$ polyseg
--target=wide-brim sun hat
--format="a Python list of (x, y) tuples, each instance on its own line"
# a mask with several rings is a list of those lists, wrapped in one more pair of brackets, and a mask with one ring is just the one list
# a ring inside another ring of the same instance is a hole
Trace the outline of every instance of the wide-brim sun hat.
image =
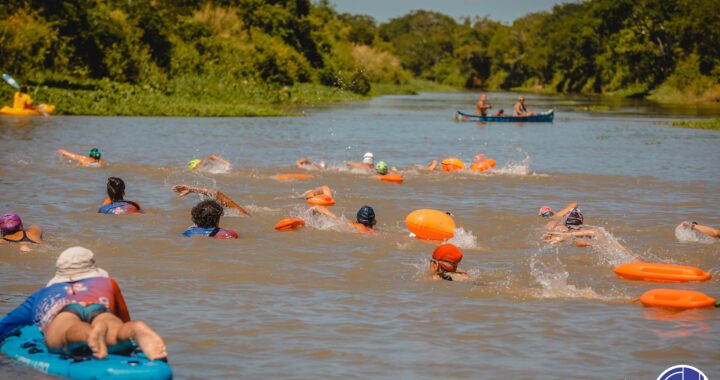
[(56, 275), (47, 283), (46, 287), (59, 283), (67, 283), (95, 277), (109, 277), (109, 273), (101, 268), (97, 267), (94, 258), (94, 253), (90, 250), (81, 246), (77, 246), (66, 249), (62, 252), (58, 258), (56, 264)]

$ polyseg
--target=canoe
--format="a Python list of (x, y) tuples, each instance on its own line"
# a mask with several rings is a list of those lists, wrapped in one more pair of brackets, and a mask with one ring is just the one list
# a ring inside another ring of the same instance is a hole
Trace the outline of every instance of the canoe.
[(172, 379), (172, 370), (166, 362), (160, 361), (150, 361), (141, 353), (128, 356), (112, 354), (101, 360), (96, 359), (89, 355), (64, 355), (51, 353), (45, 344), (43, 336), (35, 324), (21, 328), (16, 334), (7, 337), (1, 344), (0, 351), (4, 354), (20, 363), (24, 364), (44, 373), (74, 379), (153, 379), (157, 380)]
[(550, 110), (539, 114), (528, 116), (514, 116), (510, 115), (502, 116), (496, 116), (490, 115), (484, 116), (464, 113), (456, 110), (455, 119), (457, 121), (493, 122), (552, 122), (554, 117), (554, 110)]
[(5, 106), (0, 109), (0, 115), (21, 116), (42, 116), (54, 113), (55, 105), (41, 104), (35, 109), (17, 109)]
[(614, 272), (620, 277), (631, 280), (658, 282), (678, 282), (701, 281), (706, 281), (711, 279), (711, 274), (695, 267), (682, 265), (655, 263), (639, 262), (631, 262), (633, 263), (624, 264), (614, 269)]

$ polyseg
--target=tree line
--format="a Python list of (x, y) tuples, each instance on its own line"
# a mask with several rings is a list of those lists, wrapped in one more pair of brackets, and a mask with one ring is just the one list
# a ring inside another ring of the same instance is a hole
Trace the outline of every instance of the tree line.
[(549, 12), (530, 13), (508, 25), (485, 18), (466, 18), (459, 21), (439, 12), (417, 11), (379, 24), (370, 16), (340, 13), (326, 0), (175, 0), (153, 1), (121, 0), (2, 0), (0, 10), (0, 70), (25, 78), (50, 76), (108, 80), (164, 89), (171, 80), (184, 77), (211, 77), (229, 81), (254, 80), (276, 87), (308, 82), (344, 88), (361, 94), (369, 93), (372, 83), (403, 84), (416, 77), (458, 87), (493, 89), (528, 89), (551, 92), (608, 93), (640, 97), (658, 93), (720, 102), (720, 3), (716, 0), (594, 0), (557, 5)]

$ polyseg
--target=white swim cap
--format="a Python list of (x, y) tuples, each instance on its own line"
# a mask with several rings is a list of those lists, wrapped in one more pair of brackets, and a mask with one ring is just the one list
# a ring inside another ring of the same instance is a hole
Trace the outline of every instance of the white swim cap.
[(366, 152), (363, 158), (363, 163), (368, 164), (373, 164), (374, 162), (374, 155), (370, 152)]

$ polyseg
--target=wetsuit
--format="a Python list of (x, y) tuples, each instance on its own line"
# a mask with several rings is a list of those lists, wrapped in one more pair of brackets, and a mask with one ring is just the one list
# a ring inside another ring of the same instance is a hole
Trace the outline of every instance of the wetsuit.
[(217, 228), (202, 228), (193, 226), (188, 228), (184, 233), (183, 231), (183, 236), (187, 237), (202, 236), (210, 237), (220, 239), (227, 239), (238, 238), (238, 234), (233, 230), (216, 227)]
[[(0, 337), (4, 336), (19, 328), (33, 324), (37, 325), (42, 332), (60, 312), (65, 311), (77, 315), (80, 319), (89, 323), (98, 314), (105, 311), (111, 312), (124, 322), (130, 322), (130, 316), (125, 301), (117, 284), (112, 278), (94, 277), (70, 283), (57, 283), (36, 292), (27, 298), (22, 304), (0, 319)], [(69, 306), (74, 304), (78, 306)]]

